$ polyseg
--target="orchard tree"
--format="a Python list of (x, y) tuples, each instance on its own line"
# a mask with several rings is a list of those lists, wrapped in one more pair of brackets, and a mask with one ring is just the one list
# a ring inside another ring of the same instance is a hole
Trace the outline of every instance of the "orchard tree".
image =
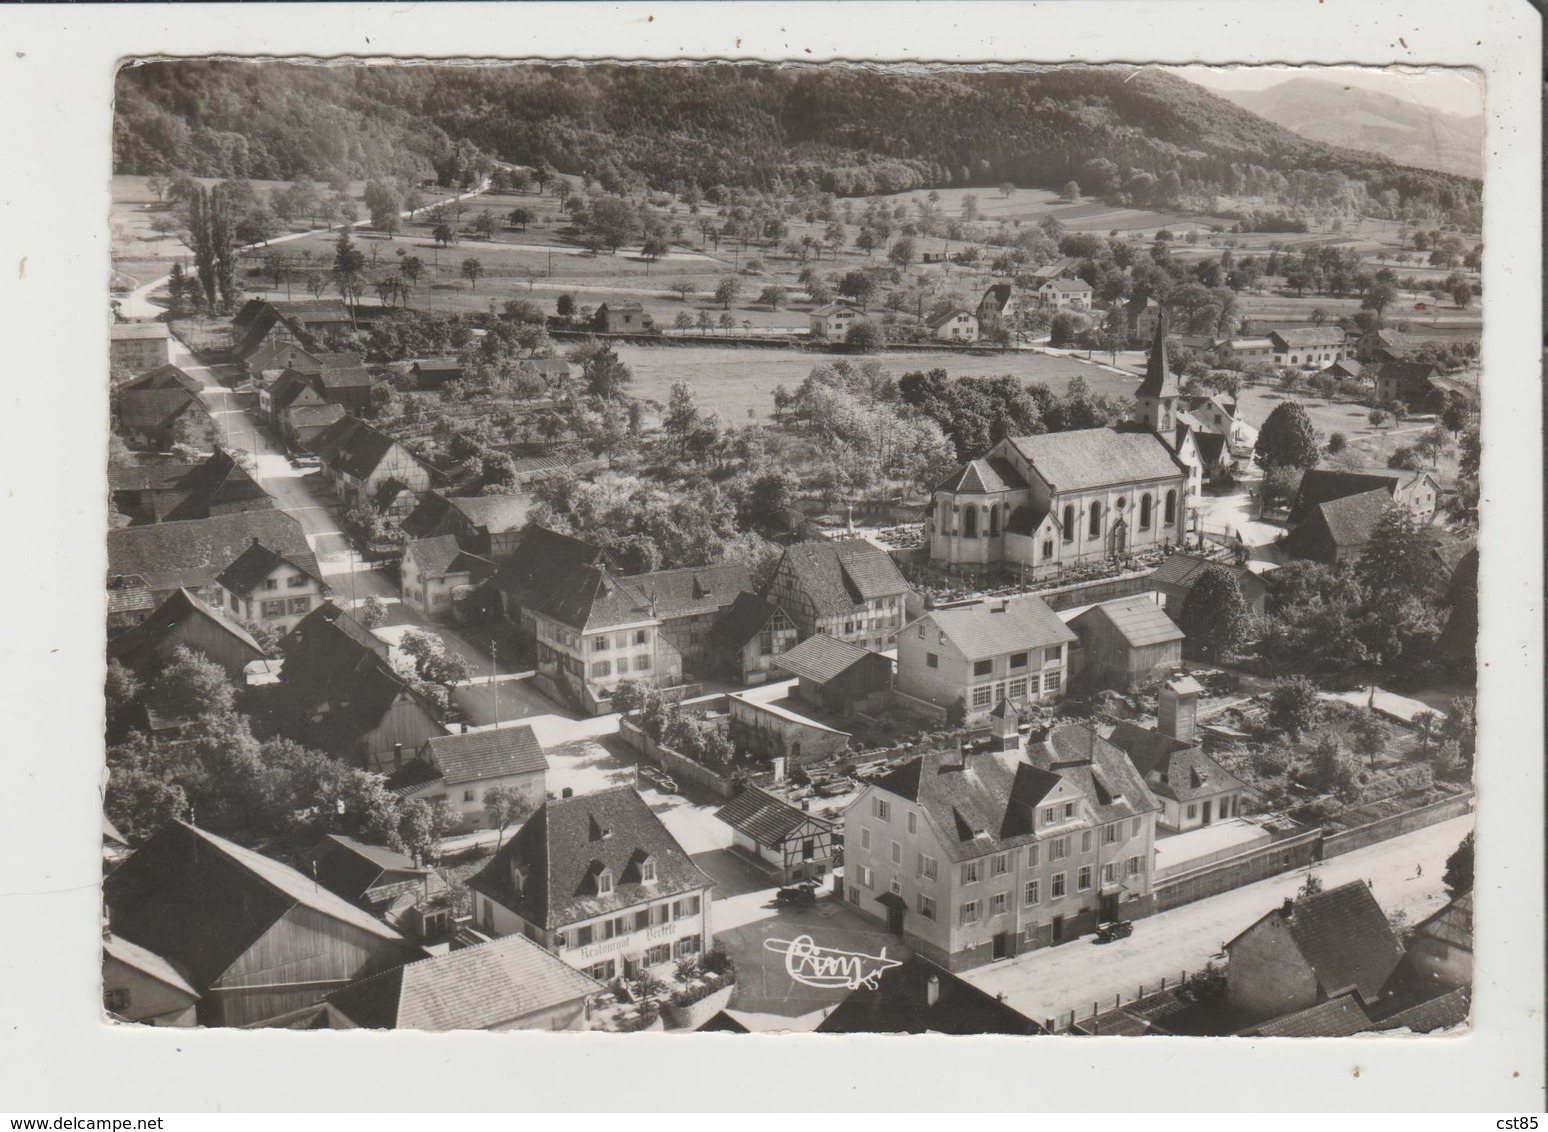
[(1385, 720), (1368, 706), (1358, 715), (1349, 727), (1349, 734), (1355, 750), (1366, 757), (1373, 766), (1376, 757), (1384, 752), (1392, 736), (1392, 730)]
[(1356, 574), (1376, 604), (1400, 602), (1406, 599), (1423, 600), (1440, 587), (1442, 567), (1436, 555), (1433, 538), (1407, 508), (1390, 503), (1378, 521), (1356, 563)]
[(411, 854), (420, 867), (426, 867), (439, 856), (441, 841), (446, 830), (453, 824), (455, 817), (446, 799), (437, 799), (433, 804), (419, 798), (402, 806), (398, 834), (405, 851)]
[(485, 791), (482, 800), (490, 826), (498, 830), (496, 852), (503, 840), (504, 830), (533, 811), (525, 794), (514, 786), (503, 785), (491, 787)]
[(914, 240), (910, 237), (905, 236), (894, 242), (888, 254), (891, 261), (901, 270), (906, 271), (916, 257), (916, 248)]
[(1308, 469), (1316, 466), (1321, 455), (1315, 431), (1304, 407), (1296, 401), (1283, 401), (1272, 410), (1261, 429), (1256, 447), (1256, 459), (1266, 467), (1294, 467)]
[(1179, 623), (1191, 645), (1200, 649), (1211, 659), (1217, 661), (1228, 656), (1246, 640), (1251, 626), (1251, 612), (1234, 573), (1221, 566), (1212, 564), (1202, 572), (1191, 589), (1184, 603)]
[(879, 351), (885, 343), (885, 338), (879, 326), (868, 319), (862, 319), (854, 322), (847, 331), (845, 337), (845, 346), (857, 353), (873, 353)]
[(483, 274), (484, 268), (480, 260), (475, 257), (469, 257), (460, 264), (460, 275), (470, 282), (470, 289), (475, 290), (478, 278)]
[(775, 284), (764, 288), (761, 292), (759, 298), (760, 303), (767, 306), (772, 310), (776, 310), (786, 301), (787, 293), (784, 287)]
[(1268, 715), (1270, 726), (1277, 730), (1284, 731), (1295, 737), (1308, 730), (1316, 723), (1319, 712), (1318, 700), (1315, 686), (1305, 677), (1297, 675), (1276, 681), (1269, 694)]
[(717, 283), (714, 293), (714, 300), (721, 304), (728, 312), (731, 306), (742, 293), (742, 281), (737, 277), (732, 276), (724, 278)]
[(1380, 281), (1372, 284), (1367, 290), (1361, 305), (1362, 309), (1372, 311), (1375, 315), (1379, 326), (1385, 309), (1399, 298), (1397, 287), (1390, 282)]
[(662, 421), (664, 432), (678, 444), (680, 458), (686, 458), (688, 442), (700, 420), (700, 411), (692, 389), (685, 381), (677, 381), (672, 384), (666, 411)]

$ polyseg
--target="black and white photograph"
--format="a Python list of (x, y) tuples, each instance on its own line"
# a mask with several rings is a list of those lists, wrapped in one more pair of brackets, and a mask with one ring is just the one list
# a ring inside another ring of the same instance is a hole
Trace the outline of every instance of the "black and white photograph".
[(1465, 1031), (1472, 984), (1484, 83), (1469, 69), (1081, 66), (1005, 68), (492, 63), (158, 58), (127, 61), (116, 77), (113, 135), (102, 1003), (112, 1021), (168, 1027), (1294, 1037)]
[(10, 851), (7, 1062), (18, 1116), (114, 1114), (113, 1132), (195, 1132), (183, 1115), (521, 1113), (1101, 1111), (1535, 1111), (1543, 1102), (1540, 29), (1504, 11), (1477, 22), (1435, 0), (857, 3), (139, 4), (18, 8), (0, 70), (8, 106), (0, 304), (13, 315), (6, 508), (14, 536), (6, 683), (15, 769), (0, 809)]

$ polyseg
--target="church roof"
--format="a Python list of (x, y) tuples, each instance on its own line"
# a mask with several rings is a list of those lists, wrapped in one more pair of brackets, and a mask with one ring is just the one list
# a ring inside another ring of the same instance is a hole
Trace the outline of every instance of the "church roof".
[(981, 458), (969, 461), (936, 487), (937, 491), (972, 494), (984, 494), (1026, 488), (1026, 483), (1010, 462), (1003, 458)]
[(1090, 429), (1008, 438), (1010, 442), (1052, 490), (1063, 492), (1083, 490), (1117, 484), (1181, 477), (1184, 472), (1161, 439), (1153, 433), (1142, 431), (1122, 431), (1099, 427)]

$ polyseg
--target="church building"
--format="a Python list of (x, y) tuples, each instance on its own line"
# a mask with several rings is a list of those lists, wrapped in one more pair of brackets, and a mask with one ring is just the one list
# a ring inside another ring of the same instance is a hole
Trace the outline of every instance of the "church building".
[(1145, 379), (1136, 392), (1136, 420), (1117, 428), (1106, 427), (1005, 438), (985, 456), (963, 465), (934, 490), (926, 521), (933, 565), (988, 572), (1005, 568), (1033, 576), (1052, 575), (1070, 566), (1102, 561), (1132, 553), (1182, 546), (1197, 514), (1202, 487), (1202, 465), (1193, 436), (1199, 425), (1184, 408), (1176, 379), (1167, 366), (1164, 319), (1158, 324)]

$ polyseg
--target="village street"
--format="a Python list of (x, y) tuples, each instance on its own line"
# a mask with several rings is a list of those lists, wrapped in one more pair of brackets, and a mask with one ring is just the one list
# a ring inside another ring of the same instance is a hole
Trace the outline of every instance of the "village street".
[[(1174, 983), (1184, 972), (1196, 972), (1220, 952), (1224, 944), (1289, 897), (1305, 882), (1306, 869), (1300, 869), (1137, 921), (1132, 937), (1107, 945), (1094, 945), (1091, 935), (967, 972), (964, 977), (990, 994), (1003, 994), (1010, 1005), (1040, 1023), (1072, 1010), (1080, 1017), (1090, 1016), (1094, 1002), (1111, 1009), (1118, 994), (1130, 1002), (1142, 986), (1155, 990), (1163, 977)], [(1415, 923), (1445, 903), (1442, 880), (1446, 859), (1473, 827), (1473, 816), (1465, 815), (1328, 860), (1314, 869), (1326, 889), (1351, 881), (1372, 881), (1375, 898), (1388, 914), (1401, 910)]]

